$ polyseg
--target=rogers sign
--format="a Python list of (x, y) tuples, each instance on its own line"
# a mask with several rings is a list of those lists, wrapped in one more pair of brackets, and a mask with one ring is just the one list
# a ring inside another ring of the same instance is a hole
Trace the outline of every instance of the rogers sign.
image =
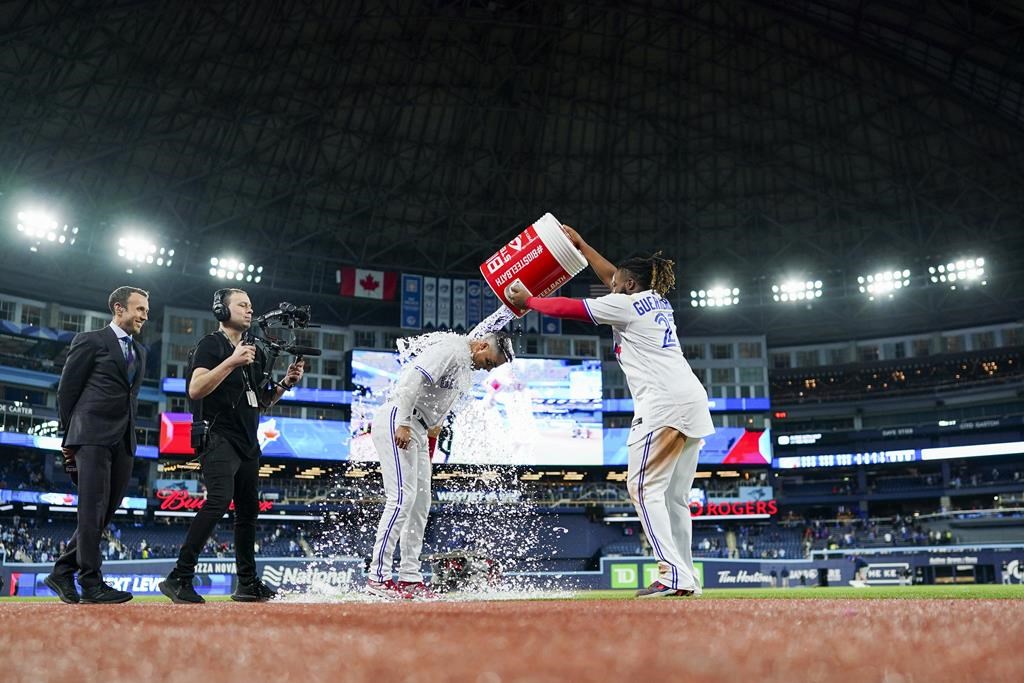
[(710, 502), (703, 504), (696, 502), (691, 502), (690, 507), (691, 515), (695, 517), (733, 517), (758, 515), (763, 516), (769, 516), (778, 514), (778, 506), (775, 500), (765, 501), (729, 502), (714, 503)]
[[(205, 505), (206, 497), (195, 496), (186, 491), (181, 490), (161, 489), (156, 492), (156, 496), (160, 503), (159, 509), (167, 511), (197, 511)], [(273, 503), (269, 501), (259, 501), (259, 512), (266, 512), (272, 509)], [(229, 506), (229, 510), (236, 509), (233, 499)]]

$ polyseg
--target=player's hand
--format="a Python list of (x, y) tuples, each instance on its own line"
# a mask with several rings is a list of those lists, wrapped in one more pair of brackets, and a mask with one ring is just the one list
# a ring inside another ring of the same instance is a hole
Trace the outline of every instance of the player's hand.
[(518, 309), (526, 309), (527, 300), (530, 296), (530, 294), (521, 283), (517, 282), (509, 286), (506, 290), (506, 295), (511, 303)]
[(233, 353), (229, 358), (233, 365), (238, 366), (244, 366), (254, 363), (256, 356), (256, 348), (252, 345), (239, 344), (234, 349)]
[(68, 447), (64, 446), (66, 447), (61, 447), (61, 451), (63, 456), (66, 463), (71, 464), (75, 464), (75, 455), (78, 449), (77, 447)]
[(395, 431), (394, 436), (395, 445), (402, 449), (406, 449), (411, 441), (411, 429), (407, 426), (398, 426)]
[(584, 241), (577, 231), (568, 225), (563, 224), (561, 227), (563, 232), (577, 250), (582, 250), (585, 243)]

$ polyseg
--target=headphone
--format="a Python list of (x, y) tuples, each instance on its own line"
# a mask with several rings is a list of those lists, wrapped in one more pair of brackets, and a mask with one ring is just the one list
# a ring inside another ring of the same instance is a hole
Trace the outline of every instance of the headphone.
[(227, 321), (232, 317), (229, 309), (225, 303), (225, 297), (233, 290), (225, 288), (217, 290), (213, 295), (212, 310), (215, 319), (221, 322)]

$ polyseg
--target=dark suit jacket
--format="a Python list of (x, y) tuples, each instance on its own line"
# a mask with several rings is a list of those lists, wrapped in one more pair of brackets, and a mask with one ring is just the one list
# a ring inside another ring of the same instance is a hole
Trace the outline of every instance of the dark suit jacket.
[(130, 386), (122, 345), (113, 330), (108, 326), (99, 330), (80, 333), (74, 337), (60, 379), (57, 398), (60, 428), (64, 435), (62, 446), (97, 445), (114, 446), (123, 438), (126, 430), (130, 431), (132, 453), (136, 446), (135, 427), (138, 395), (143, 377), (146, 359), (146, 349), (134, 341), (137, 369), (134, 381)]

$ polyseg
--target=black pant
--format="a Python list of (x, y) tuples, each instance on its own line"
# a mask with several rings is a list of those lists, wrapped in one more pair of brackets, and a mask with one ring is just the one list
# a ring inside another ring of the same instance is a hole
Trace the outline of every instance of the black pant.
[(200, 459), (202, 475), (207, 489), (207, 500), (193, 519), (180, 552), (173, 575), (190, 581), (194, 576), (196, 564), (215, 527), (227, 511), (233, 499), (235, 503), (234, 516), (234, 538), (237, 576), (242, 583), (256, 579), (255, 548), (256, 525), (259, 509), (258, 475), (259, 465), (258, 457), (243, 459), (233, 445), (218, 434), (211, 434), (209, 447)]
[(71, 578), (77, 570), (79, 584), (84, 587), (94, 587), (102, 582), (100, 546), (103, 532), (120, 506), (132, 473), (134, 458), (131, 450), (130, 433), (126, 433), (122, 442), (114, 446), (84, 445), (79, 447), (75, 454), (78, 471), (78, 501), (77, 528), (67, 544), (65, 552), (59, 557), (54, 566), (54, 573)]

